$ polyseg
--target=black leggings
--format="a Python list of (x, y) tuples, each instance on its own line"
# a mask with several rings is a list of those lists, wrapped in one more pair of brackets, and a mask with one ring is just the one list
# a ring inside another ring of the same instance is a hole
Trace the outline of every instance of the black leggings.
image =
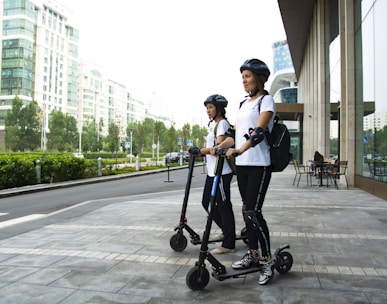
[[(214, 221), (221, 229), (224, 235), (224, 238), (222, 243), (222, 247), (231, 249), (235, 249), (235, 220), (231, 201), (230, 200), (230, 184), (234, 174), (230, 174), (222, 175), (219, 181), (219, 186), (217, 195), (216, 200), (216, 205), (214, 215)], [(204, 209), (208, 212), (208, 209), (211, 193), (214, 177), (207, 176), (203, 192), (202, 203)]]
[(238, 186), (243, 204), (243, 211), (254, 211), (258, 221), (258, 229), (253, 230), (248, 224), (246, 227), (249, 249), (258, 250), (258, 241), (261, 247), (261, 253), (263, 257), (267, 257), (271, 256), (270, 239), (269, 230), (262, 213), (262, 208), (265, 197), (271, 178), (271, 167), (255, 166), (237, 166), (237, 176)]

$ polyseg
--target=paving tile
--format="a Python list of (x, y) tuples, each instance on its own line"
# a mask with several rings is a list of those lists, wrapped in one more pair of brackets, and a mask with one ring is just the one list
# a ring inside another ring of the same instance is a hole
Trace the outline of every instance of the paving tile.
[[(55, 217), (46, 219), (48, 224), (24, 233), (0, 240), (0, 302), (21, 304), (26, 303), (72, 304), (85, 303), (116, 303), (179, 304), (203, 302), (228, 304), (249, 303), (385, 303), (387, 278), (387, 238), (384, 225), (387, 221), (387, 206), (386, 202), (358, 189), (344, 189), (292, 186), (293, 174), (292, 169), (274, 174), (266, 198), (263, 210), (270, 229), (272, 250), (285, 243), (289, 243), (294, 262), (292, 268), (287, 274), (279, 274), (276, 270), (273, 281), (267, 286), (260, 286), (258, 282), (259, 272), (220, 281), (211, 276), (212, 269), (210, 262), (204, 261), (210, 276), (208, 284), (203, 290), (193, 291), (186, 285), (186, 276), (198, 260), (201, 246), (191, 244), (188, 232), (184, 231), (188, 244), (182, 252), (176, 252), (170, 247), (169, 240), (176, 233), (173, 229), (179, 222), (180, 212), (184, 191), (168, 192), (144, 199), (128, 197), (115, 199), (103, 206), (88, 207), (88, 211), (80, 213), (74, 208), (74, 216), (68, 215), (66, 220), (55, 222)], [(201, 188), (191, 189), (187, 215), (190, 227), (201, 236), (205, 226), (206, 214), (201, 205)], [(235, 253), (215, 256), (228, 270), (233, 262), (241, 258), (247, 252), (247, 245), (237, 240)], [(232, 198), (238, 233), (244, 226), (241, 210), (242, 206), (236, 183), (232, 184)], [(219, 228), (214, 224), (211, 235), (220, 234)], [(210, 243), (209, 251), (220, 243)]]

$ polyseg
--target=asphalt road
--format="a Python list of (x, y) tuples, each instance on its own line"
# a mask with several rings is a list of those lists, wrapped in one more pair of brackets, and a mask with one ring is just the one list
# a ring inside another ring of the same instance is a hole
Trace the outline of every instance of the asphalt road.
[[(14, 196), (6, 197), (0, 199), (0, 223), (21, 218), (30, 217), (34, 215), (45, 215), (76, 205), (81, 204), (88, 201), (106, 199), (112, 200), (127, 196), (146, 194), (155, 194), (162, 192), (180, 190), (185, 191), (187, 182), (188, 173), (188, 169), (174, 170), (169, 172), (163, 172), (108, 181), (91, 184), (86, 184), (78, 185), (67, 188), (59, 188), (43, 191), (22, 194)], [(206, 175), (203, 171), (202, 167), (197, 167), (194, 171), (190, 188), (203, 187)], [(182, 195), (182, 203), (184, 196)]]

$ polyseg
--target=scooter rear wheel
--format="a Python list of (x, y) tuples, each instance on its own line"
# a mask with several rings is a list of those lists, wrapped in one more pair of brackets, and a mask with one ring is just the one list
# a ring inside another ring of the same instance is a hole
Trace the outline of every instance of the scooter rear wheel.
[(208, 270), (204, 267), (195, 266), (187, 273), (186, 278), (186, 283), (188, 287), (192, 290), (200, 290), (204, 289), (207, 285), (209, 281), (210, 277)]
[(171, 237), (170, 240), (170, 245), (173, 250), (180, 252), (184, 250), (187, 246), (187, 244), (188, 242), (186, 237), (181, 233), (177, 233)]
[(283, 274), (289, 272), (293, 264), (293, 258), (291, 254), (289, 252), (283, 251), (284, 252), (280, 252), (277, 258), (277, 265), (276, 263), (275, 268), (279, 273)]

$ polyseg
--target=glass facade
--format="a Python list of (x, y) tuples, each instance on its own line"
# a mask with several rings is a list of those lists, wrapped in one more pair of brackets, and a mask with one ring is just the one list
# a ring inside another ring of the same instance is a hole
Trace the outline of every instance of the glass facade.
[(290, 53), (288, 44), (286, 40), (284, 40), (273, 43), (273, 74), (274, 74), (278, 71), (288, 69), (293, 69), (293, 65)]
[(277, 91), (274, 97), (275, 102), (288, 103), (297, 103), (298, 99), (298, 87), (284, 87), (286, 88), (282, 88)]
[(355, 1), (356, 5), (356, 26), (355, 30), (356, 48), (356, 88), (357, 86), (356, 98), (357, 104), (363, 104), (369, 102), (375, 102), (375, 111), (367, 116), (361, 118), (357, 116), (361, 120), (356, 123), (363, 125), (362, 132), (356, 146), (357, 155), (361, 155), (356, 165), (356, 174), (371, 178), (383, 182), (387, 183), (387, 112), (386, 91), (385, 86), (387, 82), (386, 67), (387, 69), (387, 36), (384, 31), (387, 27), (387, 20), (386, 16), (387, 8), (387, 1), (383, 0), (361, 0)]
[[(10, 96), (17, 95), (26, 103), (30, 101), (33, 95), (34, 81), (34, 62), (35, 50), (33, 41), (35, 41), (36, 31), (37, 11), (35, 5), (28, 1), (24, 0), (7, 0), (3, 2), (2, 37), (2, 41), (1, 80), (1, 90), (0, 95)], [(0, 101), (0, 126), (4, 126), (5, 121), (6, 111), (12, 106), (12, 100), (5, 98)]]

